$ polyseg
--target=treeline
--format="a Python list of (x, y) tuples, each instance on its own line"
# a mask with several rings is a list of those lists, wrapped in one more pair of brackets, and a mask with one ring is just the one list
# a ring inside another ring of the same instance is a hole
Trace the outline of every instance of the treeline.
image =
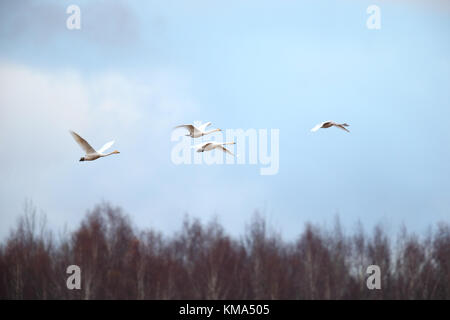
[[(153, 230), (137, 230), (119, 208), (114, 208), (107, 204), (103, 204), (88, 213), (79, 227), (75, 231), (55, 237), (37, 217), (35, 210), (30, 206), (0, 248), (0, 299), (450, 299), (450, 229), (448, 223), (440, 223), (429, 235), (418, 237), (402, 229), (394, 242), (379, 226), (368, 236), (361, 227), (350, 235), (344, 234), (338, 222), (330, 231), (307, 224), (296, 241), (286, 242), (275, 232), (270, 230), (262, 218), (255, 216), (240, 239), (231, 238), (216, 221), (206, 225), (186, 217), (180, 231), (169, 237)], [(381, 290), (369, 290), (366, 285), (366, 267), (377, 264), (381, 270)], [(82, 290), (68, 290), (66, 268), (73, 264), (81, 267)]]

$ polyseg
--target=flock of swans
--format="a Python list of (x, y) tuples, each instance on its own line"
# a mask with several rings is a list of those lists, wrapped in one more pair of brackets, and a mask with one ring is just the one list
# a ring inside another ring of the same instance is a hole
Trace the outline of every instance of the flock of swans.
[[(207, 122), (199, 126), (191, 125), (192, 124), (184, 125), (180, 125), (175, 127), (174, 129), (181, 128), (185, 128), (190, 132), (185, 136), (189, 136), (195, 138), (201, 137), (207, 135), (211, 133), (222, 131), (221, 129), (214, 129), (206, 132), (206, 128), (211, 125), (211, 122)], [(235, 144), (235, 142), (226, 142), (222, 143), (216, 142), (210, 142), (212, 141), (191, 147), (195, 148), (197, 152), (201, 152), (210, 151), (216, 149), (221, 150), (233, 156), (235, 155), (232, 152), (223, 146), (228, 145)]]
[[(81, 157), (79, 161), (91, 161), (114, 154), (119, 154), (120, 152), (116, 150), (109, 153), (103, 153), (114, 144), (114, 140), (107, 143), (98, 150), (93, 149), (89, 143), (76, 133), (72, 131), (69, 131), (75, 140), (86, 153), (84, 157)], [(185, 135), (193, 138), (198, 138), (216, 132), (223, 131), (220, 129), (215, 129), (206, 131), (206, 128), (211, 125), (211, 122), (207, 122), (198, 126), (190, 124), (177, 126), (173, 129), (182, 128), (187, 129), (189, 133)], [(197, 152), (203, 152), (217, 149), (234, 156), (232, 152), (225, 147), (225, 145), (237, 144), (234, 142), (225, 142), (223, 143), (211, 141), (199, 145), (193, 146)], [(343, 130), (350, 132), (347, 128), (349, 125), (346, 123), (336, 123), (332, 121), (326, 121), (316, 125), (315, 127), (311, 129), (311, 132), (315, 132), (321, 128), (329, 128), (334, 126)]]

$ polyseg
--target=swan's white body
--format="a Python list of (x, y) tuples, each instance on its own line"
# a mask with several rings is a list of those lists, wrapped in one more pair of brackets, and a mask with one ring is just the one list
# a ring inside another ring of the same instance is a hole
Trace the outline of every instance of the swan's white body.
[(75, 140), (79, 145), (86, 153), (87, 154), (78, 161), (92, 161), (102, 157), (105, 157), (113, 154), (117, 154), (121, 152), (116, 150), (112, 152), (105, 154), (103, 152), (110, 148), (114, 143), (114, 141), (111, 141), (107, 143), (101, 148), (97, 151), (92, 148), (86, 140), (85, 140), (76, 133), (72, 131), (70, 131), (71, 134)]
[(188, 130), (189, 132), (190, 133), (186, 135), (194, 138), (198, 138), (211, 133), (215, 132), (222, 131), (221, 129), (214, 129), (206, 132), (206, 128), (211, 125), (211, 122), (207, 122), (199, 126), (198, 127), (190, 124), (177, 126), (173, 129), (180, 128), (184, 128)]
[(197, 152), (201, 152), (210, 151), (216, 149), (222, 150), (222, 151), (234, 156), (234, 155), (231, 151), (224, 147), (224, 145), (229, 145), (236, 144), (236, 142), (227, 142), (223, 143), (213, 142), (206, 142), (206, 143), (196, 146), (194, 146), (192, 147), (197, 149)]
[(339, 124), (332, 121), (326, 121), (321, 123), (320, 123), (313, 128), (312, 127), (311, 132), (315, 132), (321, 128), (328, 128), (334, 126), (339, 128), (348, 132), (350, 132), (349, 130), (344, 127), (350, 126), (346, 123)]

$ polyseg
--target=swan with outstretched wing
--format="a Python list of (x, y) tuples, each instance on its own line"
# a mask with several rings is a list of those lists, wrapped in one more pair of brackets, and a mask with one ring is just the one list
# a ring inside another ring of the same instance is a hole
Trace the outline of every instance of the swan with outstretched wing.
[(188, 130), (189, 132), (190, 133), (186, 135), (193, 138), (197, 138), (210, 134), (214, 132), (223, 131), (220, 129), (214, 129), (206, 132), (206, 128), (211, 125), (211, 122), (207, 122), (199, 126), (197, 126), (190, 124), (180, 125), (173, 128), (175, 129), (180, 128), (184, 128)]
[(85, 152), (86, 153), (84, 157), (81, 157), (79, 161), (92, 161), (102, 157), (105, 157), (113, 154), (117, 154), (121, 152), (116, 150), (106, 154), (104, 152), (111, 147), (114, 143), (114, 141), (111, 141), (102, 146), (98, 151), (92, 148), (92, 147), (89, 143), (76, 133), (72, 131), (70, 131), (71, 134), (74, 139)]
[(223, 143), (215, 142), (207, 142), (202, 144), (194, 146), (191, 148), (195, 148), (197, 152), (201, 152), (210, 151), (216, 149), (220, 150), (233, 156), (235, 155), (231, 152), (231, 151), (226, 148), (225, 149), (225, 145), (232, 145), (237, 143), (235, 142), (227, 142)]
[(311, 132), (315, 132), (321, 128), (329, 128), (333, 126), (339, 128), (348, 132), (350, 132), (346, 127), (350, 126), (346, 123), (339, 124), (332, 121), (326, 121), (316, 125), (315, 127), (311, 129)]

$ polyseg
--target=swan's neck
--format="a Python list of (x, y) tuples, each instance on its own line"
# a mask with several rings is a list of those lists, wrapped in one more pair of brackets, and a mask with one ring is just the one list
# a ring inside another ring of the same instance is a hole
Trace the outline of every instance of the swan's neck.
[(212, 129), (214, 130), (207, 131), (204, 133), (205, 135), (208, 134), (215, 132), (222, 131), (219, 129)]
[(111, 155), (116, 153), (114, 151), (106, 154), (103, 154), (102, 157), (110, 156)]

